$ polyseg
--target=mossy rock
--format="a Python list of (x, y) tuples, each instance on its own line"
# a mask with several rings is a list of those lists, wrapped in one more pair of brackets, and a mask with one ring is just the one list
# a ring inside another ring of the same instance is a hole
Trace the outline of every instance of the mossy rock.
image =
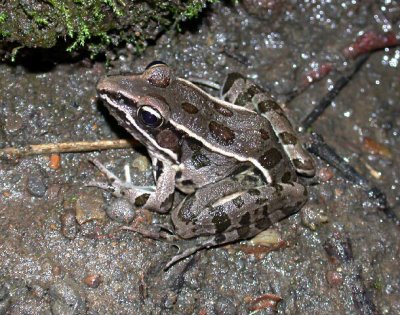
[(51, 48), (61, 41), (65, 44), (67, 51), (73, 51), (80, 48), (88, 50), (92, 54), (104, 51), (110, 44), (117, 45), (123, 42), (132, 43), (139, 52), (144, 48), (146, 40), (155, 38), (165, 28), (181, 20), (194, 17), (206, 6), (207, 2), (215, 2), (215, 0), (134, 1), (120, 0), (8, 0), (0, 2), (0, 57), (11, 56), (21, 47), (38, 48)]

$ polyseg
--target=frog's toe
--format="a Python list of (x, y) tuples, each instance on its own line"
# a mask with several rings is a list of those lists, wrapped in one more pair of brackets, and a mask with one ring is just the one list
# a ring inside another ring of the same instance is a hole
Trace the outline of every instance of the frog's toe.
[(176, 245), (179, 249), (179, 252), (181, 253), (176, 254), (166, 265), (164, 269), (165, 270), (169, 269), (170, 267), (179, 261), (190, 256), (194, 254), (199, 250), (203, 249), (206, 246), (202, 245), (198, 245), (191, 247), (188, 248), (182, 251), (181, 250), (179, 246), (180, 245), (174, 244), (175, 247)]
[(95, 159), (89, 159), (89, 161), (95, 165), (100, 171), (102, 173), (106, 176), (109, 181), (115, 183), (113, 182), (121, 183), (121, 180), (113, 173), (106, 168), (99, 160)]

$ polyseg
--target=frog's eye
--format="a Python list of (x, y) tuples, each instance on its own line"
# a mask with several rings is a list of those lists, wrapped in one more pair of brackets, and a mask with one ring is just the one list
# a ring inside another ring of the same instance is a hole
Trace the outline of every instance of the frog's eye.
[(163, 118), (158, 110), (157, 110), (150, 106), (146, 105), (145, 105), (138, 108), (137, 115), (143, 124), (149, 127), (156, 128), (161, 126), (163, 122)]
[(161, 61), (157, 61), (159, 60), (155, 61), (154, 61), (148, 64), (145, 69), (146, 70), (154, 66), (157, 66), (162, 65), (167, 66), (167, 64)]
[(157, 61), (148, 65), (142, 75), (142, 77), (155, 87), (164, 88), (168, 87), (171, 82), (172, 79), (171, 70), (165, 63), (158, 61)]

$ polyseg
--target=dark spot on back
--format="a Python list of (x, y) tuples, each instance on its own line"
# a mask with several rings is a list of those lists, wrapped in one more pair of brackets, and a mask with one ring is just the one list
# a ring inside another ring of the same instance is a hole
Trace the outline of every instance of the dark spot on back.
[(260, 113), (263, 113), (271, 111), (282, 111), (282, 110), (278, 104), (274, 101), (270, 99), (266, 100), (264, 100), (259, 103), (258, 105), (258, 109)]
[(264, 217), (268, 217), (269, 213), (269, 210), (267, 205), (266, 205), (262, 208), (262, 212)]
[(251, 219), (250, 212), (249, 214), (248, 212), (244, 214), (240, 219), (239, 224), (243, 226), (248, 226), (250, 223), (250, 217)]
[(232, 202), (237, 208), (241, 208), (244, 204), (244, 201), (240, 196), (232, 200)]
[(259, 179), (260, 178), (253, 177), (255, 176), (245, 175), (242, 181), (244, 183), (248, 185), (253, 184), (254, 184), (258, 183)]
[(235, 104), (240, 106), (244, 106), (251, 102), (254, 95), (262, 91), (261, 90), (261, 89), (257, 87), (257, 86), (253, 84), (248, 89), (243, 92), (239, 94), (235, 102)]
[(264, 230), (270, 226), (272, 225), (272, 223), (268, 217), (267, 217), (263, 218), (263, 219), (256, 222), (255, 227), (259, 229), (260, 230)]
[(252, 188), (253, 189), (249, 189), (247, 192), (252, 196), (256, 196), (260, 195), (260, 191), (258, 189)]
[(303, 203), (303, 201), (298, 201), (296, 204), (295, 208), (299, 209), (301, 207)]
[(205, 155), (197, 151), (198, 152), (193, 152), (192, 158), (191, 161), (195, 169), (198, 169), (211, 165), (211, 162), (209, 158)]
[(147, 201), (150, 195), (151, 194), (146, 193), (137, 197), (136, 198), (134, 204), (137, 207), (142, 207)]
[(229, 145), (233, 143), (235, 138), (235, 135), (233, 131), (229, 128), (215, 121), (211, 121), (209, 124), (209, 129), (213, 138), (220, 144), (223, 145)]
[(281, 209), (281, 212), (284, 213), (285, 216), (289, 216), (293, 214), (299, 210), (300, 209), (295, 206), (294, 207), (292, 206), (293, 207), (288, 207)]
[(214, 241), (219, 244), (223, 243), (226, 239), (225, 235), (223, 234), (217, 234), (216, 236), (215, 234)]
[[(212, 221), (215, 225), (216, 231), (217, 234), (222, 233), (230, 227), (231, 227), (231, 221), (229, 215), (223, 211), (223, 207), (221, 211), (221, 209), (218, 209), (216, 212), (215, 209), (212, 209), (212, 214), (213, 218)], [(220, 208), (222, 207), (218, 207), (216, 208)]]
[(283, 157), (280, 151), (279, 150), (275, 148), (271, 148), (271, 149), (265, 152), (259, 159), (260, 164), (267, 169), (271, 169), (273, 168), (281, 161)]
[(179, 169), (176, 173), (175, 177), (176, 179), (180, 179), (182, 176), (182, 171), (180, 170)]
[(192, 207), (195, 199), (190, 197), (185, 199), (181, 207), (178, 212), (178, 218), (183, 222), (187, 224), (191, 223), (195, 224), (195, 215), (191, 209)]
[(260, 134), (262, 139), (264, 140), (268, 140), (270, 137), (268, 132), (264, 129), (259, 129)]
[(187, 102), (183, 102), (181, 105), (184, 111), (190, 114), (194, 114), (198, 113), (199, 110), (198, 109), (195, 105), (192, 104)]
[(249, 237), (250, 233), (250, 229), (249, 226), (244, 226), (242, 227), (237, 229), (237, 232), (240, 239), (244, 239)]
[(203, 144), (198, 140), (191, 138), (187, 139), (186, 140), (188, 145), (192, 151), (196, 151), (200, 150), (203, 146)]
[(281, 180), (283, 183), (287, 183), (291, 182), (291, 172), (285, 172), (282, 177)]
[(267, 200), (268, 199), (262, 198), (257, 198), (255, 201), (256, 204), (259, 205), (264, 204)]
[(233, 112), (229, 109), (222, 105), (218, 103), (214, 103), (213, 105), (215, 110), (220, 114), (226, 117), (229, 117), (233, 116)]
[(289, 144), (291, 145), (295, 145), (297, 142), (297, 138), (294, 134), (287, 132), (283, 132), (279, 134), (279, 138), (281, 139), (282, 143), (287, 145)]

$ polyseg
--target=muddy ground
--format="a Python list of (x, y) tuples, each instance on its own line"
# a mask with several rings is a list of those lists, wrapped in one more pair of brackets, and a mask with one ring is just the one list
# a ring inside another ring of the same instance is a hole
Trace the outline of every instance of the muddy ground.
[[(348, 181), (334, 168), (316, 157), (319, 184), (310, 186), (310, 200), (300, 212), (274, 226), (272, 231), (282, 239), (269, 248), (254, 247), (245, 242), (202, 251), (164, 271), (163, 266), (177, 252), (175, 247), (118, 228), (123, 224), (105, 214), (116, 202), (108, 193), (84, 185), (93, 179), (105, 180), (88, 160), (96, 157), (117, 174), (122, 175), (124, 165), (130, 162), (133, 181), (139, 185), (152, 184), (152, 172), (143, 147), (110, 151), (61, 154), (61, 164), (57, 165), (57, 156), (42, 155), (0, 159), (0, 314), (317, 314), (400, 314), (399, 228), (379, 208), (362, 188)], [(286, 108), (295, 124), (301, 121), (340, 78), (354, 68), (354, 58), (346, 49), (365, 33), (382, 34), (388, 30), (400, 35), (400, 6), (393, 1), (321, 1), (318, 5), (310, 1), (247, 1), (238, 5), (218, 4), (210, 6), (198, 20), (183, 24), (181, 34), (173, 31), (164, 34), (138, 58), (129, 46), (108, 55), (108, 63), (80, 58), (73, 63), (44, 58), (44, 62), (29, 60), (15, 64), (0, 64), (0, 148), (37, 144), (124, 138), (128, 137), (108, 114), (97, 98), (95, 88), (96, 81), (107, 73), (139, 72), (152, 60), (162, 60), (174, 68), (178, 76), (203, 78), (221, 83), (228, 72), (240, 72), (272, 92), (280, 102), (288, 101)], [(389, 206), (399, 217), (400, 139), (400, 47), (376, 50), (334, 101), (332, 105), (312, 126), (346, 160), (375, 186), (386, 194)], [(165, 219), (146, 214), (143, 219), (155, 222)]]

